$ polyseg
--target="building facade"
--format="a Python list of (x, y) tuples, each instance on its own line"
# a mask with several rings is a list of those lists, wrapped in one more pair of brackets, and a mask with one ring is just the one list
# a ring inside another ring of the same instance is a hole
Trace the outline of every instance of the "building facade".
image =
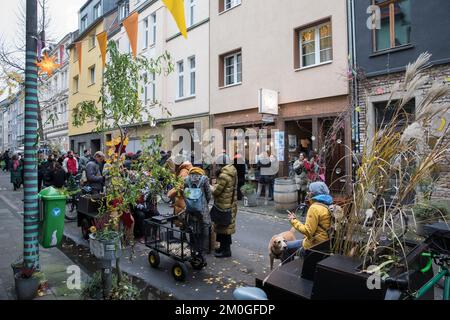
[[(79, 30), (73, 41), (69, 46), (70, 53), (69, 68), (69, 96), (68, 100), (69, 108), (68, 127), (70, 143), (70, 149), (81, 155), (87, 148), (94, 152), (101, 150), (103, 143), (103, 136), (95, 132), (95, 121), (89, 121), (79, 128), (72, 125), (73, 115), (73, 111), (80, 102), (87, 101), (93, 101), (98, 105), (103, 78), (103, 68), (100, 50), (95, 36), (107, 29), (113, 24), (117, 14), (116, 10), (117, 6), (114, 0), (114, 5), (109, 3), (113, 1), (103, 1), (101, 2), (92, 0), (87, 2), (80, 10), (79, 14), (80, 18)], [(77, 53), (77, 43), (81, 43), (81, 52)], [(99, 7), (101, 11), (98, 14), (96, 4), (102, 3)]]
[[(189, 150), (184, 150), (186, 155), (200, 145), (198, 139), (209, 127), (209, 1), (205, 0), (185, 1), (186, 19), (188, 31), (188, 42), (182, 37), (170, 13), (161, 0), (135, 1), (125, 1), (118, 2), (118, 19), (119, 23), (115, 29), (110, 31), (109, 38), (115, 41), (122, 53), (131, 53), (128, 37), (121, 23), (127, 15), (135, 11), (139, 14), (138, 54), (149, 59), (156, 59), (167, 51), (170, 55), (175, 70), (169, 75), (145, 74), (141, 75), (147, 80), (142, 88), (141, 99), (144, 104), (153, 107), (151, 114), (155, 121), (145, 121), (139, 125), (128, 128), (130, 137), (129, 152), (135, 152), (143, 147), (141, 137), (146, 136), (151, 137), (161, 133), (164, 137), (162, 149), (169, 150), (181, 140), (181, 132), (175, 129), (184, 129), (193, 136)], [(154, 126), (163, 122), (168, 122), (163, 126)]]
[(0, 133), (2, 133), (0, 148), (7, 149), (14, 153), (24, 153), (24, 98), (23, 91), (19, 91), (19, 92), (6, 99), (0, 103), (0, 113), (3, 113), (0, 117), (2, 121), (1, 129)]
[(44, 139), (41, 143), (59, 150), (63, 153), (67, 152), (70, 147), (68, 133), (68, 110), (69, 88), (69, 54), (68, 47), (73, 41), (73, 33), (67, 35), (57, 44), (50, 50), (50, 56), (55, 56), (59, 67), (52, 75), (43, 80), (39, 90), (40, 96), (40, 104), (42, 120), (44, 132)]
[[(414, 99), (404, 108), (413, 118), (426, 90), (430, 88), (433, 82), (440, 82), (450, 84), (450, 44), (447, 34), (441, 30), (447, 30), (450, 26), (446, 13), (450, 11), (450, 2), (443, 0), (430, 1), (425, 3), (420, 1), (404, 0), (376, 1), (354, 0), (350, 2), (354, 13), (354, 30), (353, 45), (355, 49), (355, 65), (361, 74), (361, 79), (352, 90), (355, 97), (356, 105), (360, 107), (359, 122), (360, 140), (372, 139), (380, 123), (380, 119), (389, 117), (386, 107), (394, 84), (404, 82), (406, 65), (415, 61), (421, 53), (427, 52), (433, 55), (425, 72), (430, 79), (413, 93)], [(440, 176), (434, 195), (438, 197), (450, 197), (450, 167), (447, 163), (442, 165)], [(369, 17), (368, 10), (369, 5), (377, 5), (373, 8), (375, 17), (379, 14), (379, 24), (369, 28), (367, 22)], [(448, 104), (450, 100), (450, 95), (439, 100), (438, 104)], [(447, 124), (450, 120), (450, 115), (446, 113)]]
[[(301, 151), (306, 153), (319, 152), (322, 147), (327, 130), (334, 120), (348, 105), (348, 97), (349, 87), (346, 75), (348, 66), (347, 23), (346, 0), (332, 1), (289, 1), (281, 5), (276, 1), (265, 0), (259, 1), (257, 7), (254, 2), (237, 0), (231, 1), (218, 0), (210, 2), (210, 107), (213, 127), (223, 130), (253, 128), (258, 132), (265, 128), (269, 134), (269, 142), (273, 137), (273, 133), (277, 131), (278, 149), (273, 142), (268, 146), (258, 145), (258, 153), (267, 150), (275, 154), (280, 162), (279, 175), (288, 175), (289, 166), (298, 156)], [(351, 164), (349, 160), (338, 162), (347, 152), (345, 146), (351, 144), (351, 124), (347, 123), (336, 139), (342, 141), (335, 153), (327, 160), (327, 182), (337, 191), (342, 191), (348, 181), (344, 178), (347, 172), (351, 172)], [(260, 89), (268, 89), (278, 94), (278, 101), (270, 117), (263, 117), (258, 108), (258, 93)], [(245, 153), (247, 162), (249, 157), (247, 144)]]

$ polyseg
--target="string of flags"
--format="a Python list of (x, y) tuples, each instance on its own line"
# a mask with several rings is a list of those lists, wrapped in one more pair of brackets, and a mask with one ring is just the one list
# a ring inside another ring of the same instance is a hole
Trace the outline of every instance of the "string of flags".
[[(171, 13), (176, 23), (179, 30), (185, 39), (187, 37), (187, 31), (184, 4), (184, 0), (163, 0), (163, 2)], [(137, 48), (139, 25), (138, 23), (139, 13), (135, 11), (128, 16), (127, 18), (123, 20), (123, 25), (129, 39), (133, 57), (137, 57)], [(59, 66), (56, 62), (56, 57), (49, 57), (46, 53), (39, 62), (36, 63), (41, 73), (47, 73), (50, 77)], [(103, 67), (105, 67), (106, 63), (107, 46), (108, 38), (107, 31), (104, 31), (96, 35), (96, 39), (99, 45)], [(82, 53), (83, 41), (79, 41), (75, 43), (79, 68), (79, 73), (81, 76), (82, 70)]]

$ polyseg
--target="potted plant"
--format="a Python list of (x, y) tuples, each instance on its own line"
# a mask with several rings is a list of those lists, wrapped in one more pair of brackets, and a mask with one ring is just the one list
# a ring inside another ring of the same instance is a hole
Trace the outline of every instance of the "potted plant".
[(247, 183), (242, 186), (240, 190), (244, 197), (244, 206), (247, 207), (253, 207), (257, 206), (257, 195), (255, 186), (251, 183)]
[(31, 300), (35, 298), (40, 284), (40, 280), (37, 276), (35, 268), (22, 267), (14, 276), (15, 282), (15, 289), (18, 300)]

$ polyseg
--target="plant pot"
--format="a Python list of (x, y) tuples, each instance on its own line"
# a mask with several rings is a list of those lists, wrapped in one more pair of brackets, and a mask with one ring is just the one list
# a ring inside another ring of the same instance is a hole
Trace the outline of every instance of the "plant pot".
[(15, 276), (15, 289), (18, 301), (19, 300), (32, 300), (36, 297), (38, 289), (40, 284), (40, 280), (37, 278), (33, 276), (29, 278), (22, 278), (20, 272), (16, 272), (14, 276)]
[(257, 196), (256, 192), (252, 192), (254, 193), (246, 194), (245, 194), (243, 198), (244, 202), (244, 206), (247, 207), (256, 207), (257, 205)]
[(103, 260), (115, 260), (121, 257), (121, 244), (120, 237), (106, 241), (102, 240), (100, 241), (96, 239), (95, 234), (90, 234), (89, 236), (90, 250), (93, 255), (97, 258)]

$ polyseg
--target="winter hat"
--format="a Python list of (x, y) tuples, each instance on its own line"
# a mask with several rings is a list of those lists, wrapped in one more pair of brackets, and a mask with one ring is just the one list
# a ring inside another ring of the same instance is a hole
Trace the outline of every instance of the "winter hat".
[(329, 195), (330, 193), (330, 192), (327, 186), (324, 182), (313, 182), (315, 183), (311, 183), (309, 187), (309, 191), (314, 195), (312, 196), (323, 195)]

